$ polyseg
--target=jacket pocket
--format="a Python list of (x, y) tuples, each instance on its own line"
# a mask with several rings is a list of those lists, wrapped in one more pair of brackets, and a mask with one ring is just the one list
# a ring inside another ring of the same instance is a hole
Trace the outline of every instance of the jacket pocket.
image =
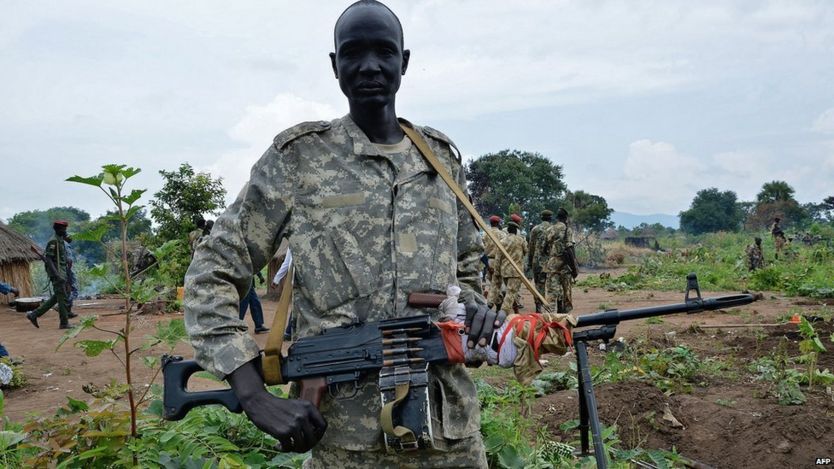
[(357, 298), (367, 296), (374, 290), (373, 276), (355, 238), (349, 233), (337, 229), (313, 235), (309, 240), (309, 247), (304, 264), (299, 263), (300, 291), (315, 307), (320, 313), (324, 313), (347, 303)]

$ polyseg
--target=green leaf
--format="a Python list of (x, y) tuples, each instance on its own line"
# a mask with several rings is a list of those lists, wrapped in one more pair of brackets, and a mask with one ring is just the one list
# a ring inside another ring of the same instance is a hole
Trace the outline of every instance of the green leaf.
[(102, 166), (102, 168), (104, 171), (115, 175), (123, 172), (123, 169), (127, 166), (123, 164), (107, 164)]
[(90, 340), (82, 340), (75, 343), (75, 345), (83, 350), (88, 357), (95, 357), (101, 354), (104, 350), (108, 350), (113, 348), (117, 340), (110, 341)]
[(4, 395), (1, 389), (0, 391), (0, 422), (2, 422), (2, 420), (4, 413)]
[(81, 319), (80, 323), (71, 329), (66, 332), (61, 338), (55, 350), (57, 351), (67, 340), (74, 338), (81, 332), (86, 329), (90, 328), (94, 325), (98, 318), (97, 316), (86, 316)]
[(141, 196), (147, 190), (143, 189), (141, 190), (139, 189), (135, 189), (130, 192), (132, 193), (122, 197), (122, 201), (129, 205), (131, 205), (138, 200)]
[(806, 338), (811, 338), (816, 335), (813, 327), (809, 321), (803, 316), (800, 316), (800, 320), (799, 329), (801, 334)]
[(145, 356), (142, 360), (144, 365), (148, 368), (153, 369), (159, 366), (159, 360), (154, 356)]
[(525, 463), (522, 457), (518, 454), (518, 450), (514, 447), (507, 445), (502, 448), (498, 454), (499, 463), (501, 467), (513, 469), (522, 469), (525, 467)]
[(125, 179), (127, 179), (141, 172), (141, 168), (128, 167), (124, 167), (123, 165), (124, 169), (121, 172)]
[(67, 397), (69, 410), (73, 412), (86, 411), (90, 409), (87, 403), (83, 401), (74, 399), (70, 397)]
[(102, 278), (107, 276), (107, 264), (99, 264), (92, 267), (88, 270), (88, 274), (93, 277)]
[(826, 349), (819, 338), (815, 336), (812, 340), (813, 345), (817, 352), (824, 352), (827, 350)]
[(128, 220), (132, 219), (137, 212), (138, 212), (145, 207), (143, 206), (139, 205), (137, 206), (133, 206), (129, 208), (125, 215), (125, 219)]
[[(25, 433), (14, 432), (10, 431), (0, 431), (0, 451), (1, 452), (15, 445), (20, 442), (26, 437)], [(1, 457), (2, 453), (0, 453)]]
[(164, 322), (158, 322), (156, 326), (157, 330), (154, 338), (158, 339), (166, 343), (169, 347), (173, 347), (186, 338), (186, 333), (183, 319), (171, 319), (170, 321)]
[(89, 177), (73, 176), (66, 179), (66, 181), (80, 183), (98, 187), (100, 187), (102, 183), (103, 178), (101, 174), (96, 176)]
[(109, 228), (106, 224), (99, 223), (86, 230), (73, 235), (73, 240), (84, 241), (102, 242), (102, 237), (105, 235)]

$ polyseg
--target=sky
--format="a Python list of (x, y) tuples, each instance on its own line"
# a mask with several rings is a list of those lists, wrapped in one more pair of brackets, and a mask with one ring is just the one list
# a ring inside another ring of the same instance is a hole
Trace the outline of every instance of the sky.
[[(696, 191), (710, 187), (735, 191), (741, 200), (752, 200), (764, 182), (779, 179), (792, 184), (799, 202), (817, 202), (834, 193), (834, 1), (554, 1), (426, 0), (386, 2), (401, 18), (411, 62), (397, 98), (397, 114), (449, 134), (467, 159), (508, 148), (538, 152), (563, 167), (568, 187), (604, 196), (614, 210), (639, 214), (675, 213), (687, 209)], [(71, 205), (100, 216), (110, 202), (90, 187), (63, 181), (71, 175), (95, 175), (105, 163), (123, 163), (143, 169), (131, 187), (148, 188), (145, 201), (162, 185), (158, 170), (175, 170), (183, 161), (223, 179), (230, 202), (247, 180), (250, 168), (281, 130), (305, 120), (329, 120), (347, 114), (347, 105), (330, 68), (333, 23), (350, 1), (74, 1), (70, 2), (0, 0), (0, 211), (3, 220), (21, 211)]]

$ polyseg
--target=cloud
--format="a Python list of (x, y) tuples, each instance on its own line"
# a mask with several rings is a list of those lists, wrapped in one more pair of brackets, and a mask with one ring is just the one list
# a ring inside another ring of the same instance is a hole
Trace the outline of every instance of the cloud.
[(834, 108), (830, 108), (825, 111), (819, 116), (815, 120), (812, 125), (812, 130), (816, 132), (828, 134), (834, 134)]
[(243, 116), (228, 132), (230, 137), (241, 144), (238, 148), (222, 154), (212, 163), (200, 169), (224, 177), (224, 186), (227, 190), (227, 199), (232, 200), (243, 186), (248, 181), (251, 167), (264, 152), (278, 133), (303, 121), (320, 120), (330, 120), (340, 115), (336, 108), (326, 103), (307, 100), (289, 93), (281, 93), (267, 104), (247, 106)]

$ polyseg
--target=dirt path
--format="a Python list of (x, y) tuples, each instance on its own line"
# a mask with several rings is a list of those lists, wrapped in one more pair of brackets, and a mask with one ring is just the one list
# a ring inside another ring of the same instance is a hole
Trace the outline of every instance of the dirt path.
[[(69, 341), (56, 351), (57, 344), (65, 331), (59, 330), (57, 312), (51, 311), (39, 319), (40, 329), (35, 329), (23, 314), (12, 309), (4, 307), (0, 309), (0, 321), (3, 325), (0, 334), (0, 339), (12, 356), (24, 359), (24, 370), (29, 382), (23, 389), (6, 391), (5, 413), (10, 419), (19, 421), (31, 414), (50, 414), (66, 402), (66, 396), (86, 400), (90, 398), (82, 389), (82, 385), (89, 383), (101, 388), (112, 380), (124, 382), (124, 375), (120, 364), (107, 351), (98, 357), (86, 357), (83, 351), (72, 344), (78, 339)], [(101, 316), (119, 311), (123, 303), (118, 300), (77, 301), (75, 312), (82, 316), (89, 315), (99, 315), (98, 326), (105, 329), (118, 330), (123, 326), (124, 315)], [(134, 325), (133, 341), (141, 340), (155, 331), (156, 323), (174, 318), (183, 318), (181, 314), (137, 316)], [(141, 391), (151, 379), (153, 372), (136, 359), (133, 363), (137, 388)], [(89, 330), (82, 333), (78, 338), (106, 340), (113, 337), (103, 332)], [(276, 302), (263, 301), (265, 322), (271, 324)], [(194, 356), (190, 344), (182, 343), (175, 348), (175, 353), (188, 357)], [(217, 383), (195, 379), (189, 385), (196, 389), (218, 387)], [(167, 351), (167, 347), (157, 346), (141, 355), (158, 356)], [(254, 335), (259, 345), (264, 346), (267, 334)], [(246, 320), (251, 330), (255, 328), (248, 313)], [(156, 382), (161, 382), (161, 377), (157, 377)]]

